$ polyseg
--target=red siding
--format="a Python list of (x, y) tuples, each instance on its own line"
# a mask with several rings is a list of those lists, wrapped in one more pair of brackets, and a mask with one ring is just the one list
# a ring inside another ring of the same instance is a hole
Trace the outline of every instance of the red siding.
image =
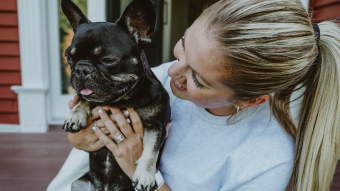
[[(335, 19), (340, 17), (340, 0), (311, 0), (310, 2), (310, 6), (312, 10), (313, 14), (312, 14), (314, 22), (319, 22), (327, 20)], [(337, 20), (338, 23), (340, 20)]]
[(17, 5), (16, 0), (0, 0), (0, 123), (11, 124), (19, 124), (18, 104), (17, 95), (9, 88), (13, 85), (21, 85), (20, 72), (19, 41), (18, 28)]
[(1, 12), (0, 10), (0, 26), (12, 26), (16, 27), (18, 25), (17, 14), (16, 12)]
[(16, 28), (2, 27), (4, 28), (0, 28), (0, 40), (2, 41), (9, 42), (7, 41), (14, 42), (12, 41), (17, 42), (18, 40), (18, 28), (14, 27)]

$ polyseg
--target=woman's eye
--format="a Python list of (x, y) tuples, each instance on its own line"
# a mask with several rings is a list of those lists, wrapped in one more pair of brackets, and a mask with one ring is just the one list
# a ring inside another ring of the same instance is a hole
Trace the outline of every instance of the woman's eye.
[(200, 83), (197, 79), (195, 74), (193, 70), (191, 70), (192, 78), (194, 83), (196, 87), (200, 88), (204, 88), (204, 85)]

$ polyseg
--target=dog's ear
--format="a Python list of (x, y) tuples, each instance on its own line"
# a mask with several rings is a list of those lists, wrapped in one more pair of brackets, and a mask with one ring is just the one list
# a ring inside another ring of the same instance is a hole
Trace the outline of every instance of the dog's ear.
[(81, 24), (86, 23), (90, 23), (90, 21), (88, 19), (74, 3), (70, 0), (62, 0), (61, 2), (61, 6), (63, 11), (72, 27), (75, 32), (76, 30), (76, 28)]
[(125, 28), (128, 32), (134, 36), (138, 44), (147, 44), (151, 43), (151, 41), (152, 35), (155, 29), (156, 17), (156, 15), (153, 4), (148, 0), (134, 0), (134, 1), (130, 3), (116, 23), (121, 26)]

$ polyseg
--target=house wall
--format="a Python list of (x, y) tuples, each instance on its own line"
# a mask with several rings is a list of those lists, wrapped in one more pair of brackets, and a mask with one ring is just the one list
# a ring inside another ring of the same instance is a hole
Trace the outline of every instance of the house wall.
[(17, 5), (16, 0), (1, 0), (0, 3), (0, 124), (19, 124), (18, 105), (18, 101), (17, 96), (10, 88), (10, 86), (15, 85), (21, 84), (20, 73), (20, 65), (18, 27)]
[[(326, 20), (331, 20), (337, 18), (335, 17), (340, 17), (340, 0), (311, 0), (310, 5), (311, 8), (313, 12), (312, 17), (313, 15), (313, 20), (316, 22), (320, 22)], [(340, 18), (338, 18), (337, 22), (340, 22)]]

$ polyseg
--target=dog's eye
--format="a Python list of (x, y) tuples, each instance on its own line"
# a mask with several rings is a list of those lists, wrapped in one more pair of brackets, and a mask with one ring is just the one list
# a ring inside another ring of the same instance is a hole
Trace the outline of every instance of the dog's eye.
[(102, 60), (103, 63), (107, 65), (113, 65), (119, 62), (120, 59), (116, 57), (104, 57)]

